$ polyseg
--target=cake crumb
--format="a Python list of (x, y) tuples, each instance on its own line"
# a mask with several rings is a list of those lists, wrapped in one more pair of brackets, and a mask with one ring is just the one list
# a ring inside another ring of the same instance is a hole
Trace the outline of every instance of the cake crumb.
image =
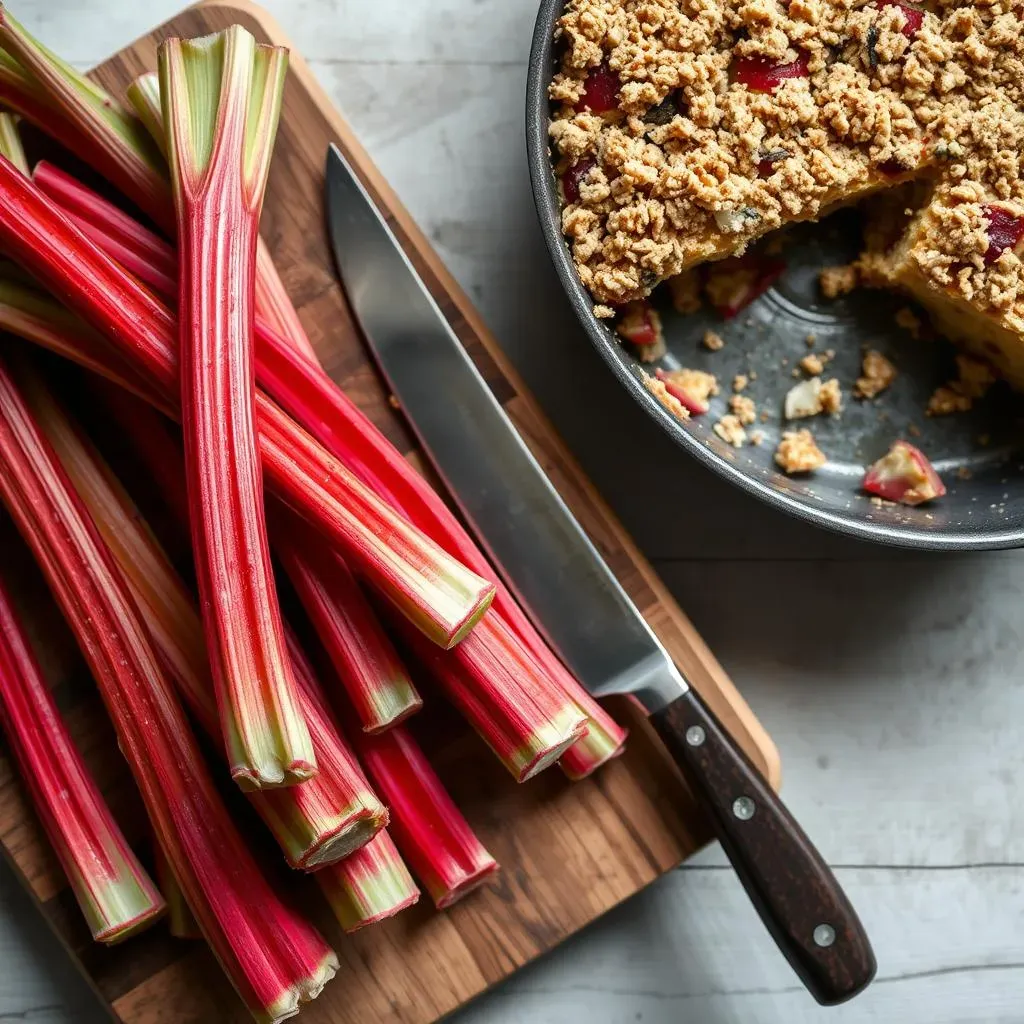
[(388, 395), (388, 402), (391, 408), (397, 410), (401, 410), (401, 405), (399, 400), (397, 396), (393, 393)]
[(808, 348), (813, 348), (816, 342), (816, 335), (813, 333), (808, 333), (805, 337), (805, 343)]
[(824, 353), (811, 353), (800, 360), (799, 367), (809, 376), (818, 376), (823, 372), (826, 365), (831, 358), (828, 352)]
[(747, 396), (735, 394), (729, 398), (729, 407), (731, 411), (739, 420), (744, 426), (752, 424), (756, 422), (757, 416), (756, 407), (754, 401)]
[(750, 443), (755, 446), (760, 446), (763, 442), (765, 438), (764, 431), (758, 429), (751, 432), (749, 436)]
[(827, 299), (833, 299), (852, 292), (857, 285), (858, 279), (856, 267), (851, 264), (846, 265), (827, 267), (822, 269), (819, 274), (819, 286), (822, 293)]
[(644, 383), (647, 388), (668, 411), (681, 420), (686, 420), (690, 418), (690, 413), (675, 396), (671, 395), (662, 381), (656, 378), (644, 375)]
[(832, 378), (822, 384), (819, 396), (821, 411), (831, 415), (839, 415), (842, 408), (842, 396), (840, 384), (837, 378)]
[(948, 386), (942, 386), (937, 388), (930, 398), (926, 410), (926, 415), (930, 417), (950, 415), (965, 412), (971, 409), (973, 402), (970, 397), (959, 392)]
[(969, 467), (961, 465), (958, 468), (956, 472), (958, 479), (965, 481), (972, 479), (973, 473)]
[(686, 392), (696, 403), (706, 404), (709, 397), (719, 394), (719, 386), (715, 375), (704, 371), (686, 368), (671, 371), (664, 376), (670, 381), (674, 387)]
[(614, 318), (615, 314), (615, 310), (609, 306), (601, 304), (598, 304), (593, 307), (594, 316), (600, 319), (607, 319)]
[(885, 499), (877, 495), (872, 495), (869, 500), (872, 505), (879, 508), (894, 508), (898, 506), (897, 502)]
[(862, 361), (862, 376), (855, 382), (853, 390), (856, 397), (864, 399), (872, 399), (892, 385), (897, 375), (897, 370), (890, 360), (877, 350), (869, 349), (865, 354)]
[(758, 378), (757, 372), (753, 370), (748, 371), (748, 376), (750, 381), (756, 381)]
[(725, 340), (718, 334), (711, 330), (707, 330), (704, 334), (702, 341), (703, 347), (709, 351), (715, 352), (721, 350), (725, 345)]
[(988, 363), (970, 356), (958, 353), (956, 360), (958, 371), (958, 379), (952, 387), (973, 399), (982, 397), (996, 381), (996, 375)]
[(743, 374), (738, 374), (734, 376), (732, 387), (732, 390), (736, 393), (742, 392), (748, 386), (749, 380), (748, 376)]
[(723, 440), (735, 447), (740, 447), (747, 441), (747, 436), (739, 418), (734, 415), (725, 415), (713, 427), (715, 433)]
[(910, 307), (901, 307), (895, 314), (895, 323), (907, 331), (914, 340), (920, 340), (923, 325), (920, 317)]
[(775, 462), (787, 473), (801, 473), (813, 471), (827, 464), (827, 458), (817, 445), (813, 436), (809, 430), (803, 429), (798, 431), (784, 432), (774, 455)]
[(914, 423), (909, 423), (907, 430), (910, 435), (916, 438), (921, 436), (922, 433), (920, 428)]

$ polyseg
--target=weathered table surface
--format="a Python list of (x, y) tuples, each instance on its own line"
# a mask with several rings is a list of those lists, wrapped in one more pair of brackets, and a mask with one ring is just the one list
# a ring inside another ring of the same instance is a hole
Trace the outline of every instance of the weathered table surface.
[[(788, 801), (835, 866), (874, 936), (880, 977), (866, 996), (838, 1010), (822, 1011), (804, 994), (765, 936), (719, 851), (711, 849), (461, 1015), (461, 1021), (611, 1024), (625, 1021), (766, 1024), (863, 1021), (909, 1024), (1016, 1024), (1024, 1018), (1024, 818), (1015, 812), (1024, 777), (1024, 693), (1018, 684), (1024, 664), (1024, 555), (913, 558), (841, 540), (770, 512), (693, 465), (632, 404), (588, 347), (549, 270), (532, 209), (523, 142), (525, 62), (536, 4), (527, 0), (263, 0), (300, 47), (377, 162), (504, 344), (549, 414), (749, 699), (781, 748)], [(0, 1019), (45, 1024), (91, 1024), (105, 1019), (11, 876), (0, 863)], [(181, 0), (13, 0), (15, 15), (59, 52), (85, 68), (179, 9)]]

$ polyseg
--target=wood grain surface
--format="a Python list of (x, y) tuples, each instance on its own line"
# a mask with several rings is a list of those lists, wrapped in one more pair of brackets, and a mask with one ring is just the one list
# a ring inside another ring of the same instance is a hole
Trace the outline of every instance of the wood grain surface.
[[(504, 868), (494, 883), (442, 915), (424, 905), (349, 939), (341, 935), (308, 880), (269, 865), (335, 944), (342, 964), (339, 976), (303, 1015), (307, 1021), (435, 1020), (471, 999), (669, 870), (707, 841), (710, 830), (650, 729), (627, 701), (612, 708), (633, 730), (628, 752), (589, 781), (569, 785), (556, 770), (517, 787), (474, 735), (460, 728), (435, 756), (437, 766), (454, 797)], [(322, 171), (327, 144), (336, 141), (362, 174), (455, 330), (552, 479), (687, 676), (767, 778), (777, 787), (780, 769), (774, 745), (694, 629), (553, 432), (467, 300), (373, 166), (294, 50), (262, 229), (307, 329), (329, 372), (412, 461), (421, 462), (405, 424), (389, 404), (336, 281), (323, 230)], [(138, 1024), (240, 1022), (248, 1018), (204, 946), (172, 940), (160, 926), (117, 949), (93, 945), (6, 757), (0, 759), (0, 841), (27, 888), (101, 997), (121, 1020)], [(3, 545), (3, 572), (19, 581), (18, 602), (33, 613), (29, 628), (70, 726), (130, 838), (145, 843), (145, 817), (85, 668), (32, 566), (16, 546)], [(168, 35), (197, 36), (238, 21), (261, 38), (287, 43), (278, 27), (254, 6), (213, 2), (190, 9), (97, 68), (96, 77), (118, 94), (135, 75), (154, 68), (157, 42)], [(253, 822), (254, 844), (266, 848)]]

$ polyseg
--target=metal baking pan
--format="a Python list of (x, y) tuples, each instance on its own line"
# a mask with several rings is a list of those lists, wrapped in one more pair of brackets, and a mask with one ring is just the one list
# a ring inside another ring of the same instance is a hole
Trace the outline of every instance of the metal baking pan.
[[(561, 198), (550, 159), (548, 87), (555, 67), (553, 32), (565, 0), (542, 0), (534, 33), (527, 88), (527, 145), (536, 208), (554, 266), (580, 321), (597, 350), (630, 393), (684, 450), (715, 472), (768, 503), (810, 523), (883, 544), (930, 550), (979, 550), (1024, 546), (1024, 401), (1000, 383), (968, 413), (928, 419), (923, 412), (934, 388), (954, 377), (953, 348), (940, 338), (914, 338), (894, 321), (896, 311), (910, 303), (896, 295), (863, 289), (829, 302), (819, 295), (818, 272), (822, 267), (847, 263), (856, 256), (862, 239), (857, 209), (842, 210), (822, 221), (790, 228), (782, 255), (787, 268), (774, 286), (732, 320), (725, 321), (712, 310), (681, 317), (659, 289), (652, 298), (662, 317), (669, 354), (660, 364), (668, 369), (683, 366), (715, 372), (722, 386), (708, 414), (680, 422), (642, 385), (643, 370), (610, 327), (592, 314), (593, 300), (581, 284), (560, 227)], [(815, 351), (836, 350), (825, 376), (838, 376), (844, 389), (844, 411), (838, 419), (821, 416), (795, 424), (810, 427), (830, 463), (807, 476), (785, 476), (773, 463), (774, 448), (784, 428), (780, 403), (795, 381), (791, 371), (807, 352), (806, 335), (815, 335)], [(903, 436), (929, 455), (949, 490), (945, 498), (917, 507), (877, 507), (859, 488), (864, 469)], [(732, 375), (752, 370), (758, 375), (746, 391), (769, 418), (757, 426), (766, 434), (762, 445), (733, 448), (717, 437), (711, 427), (726, 412)], [(890, 389), (871, 402), (858, 402), (850, 394), (866, 344), (893, 360), (900, 374)], [(726, 339), (726, 347), (716, 352), (705, 351), (700, 341), (709, 327)]]

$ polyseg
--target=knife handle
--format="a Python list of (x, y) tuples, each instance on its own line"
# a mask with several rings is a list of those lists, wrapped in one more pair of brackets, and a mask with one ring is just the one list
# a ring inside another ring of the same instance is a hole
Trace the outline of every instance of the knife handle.
[(854, 909), (828, 866), (782, 802), (692, 688), (650, 719), (691, 788), (711, 814), (720, 841), (754, 905), (787, 960), (819, 1004), (830, 1005), (848, 1000), (864, 989), (875, 975), (876, 963), (870, 943)]

